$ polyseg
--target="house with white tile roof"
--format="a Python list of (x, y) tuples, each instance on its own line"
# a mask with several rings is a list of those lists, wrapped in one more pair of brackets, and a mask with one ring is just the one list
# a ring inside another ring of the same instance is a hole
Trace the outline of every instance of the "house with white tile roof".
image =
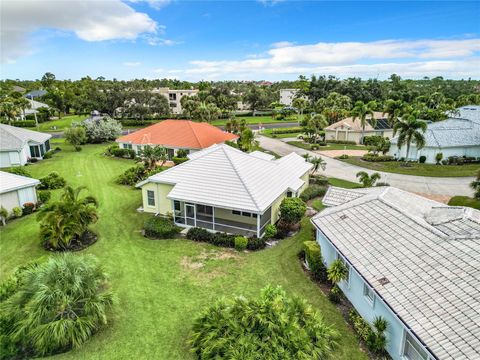
[(262, 236), (266, 226), (278, 220), (280, 203), (286, 197), (298, 196), (308, 185), (309, 171), (313, 166), (299, 155), (292, 153), (279, 159), (256, 152), (249, 154), (225, 144), (215, 144), (208, 148), (188, 155), (191, 160), (152, 176), (136, 186), (142, 188), (144, 211), (162, 215), (173, 214), (175, 223), (183, 227), (201, 227), (209, 230), (240, 234)]
[(316, 237), (322, 252), (322, 259), (327, 266), (337, 259), (341, 259), (348, 268), (349, 274), (347, 280), (338, 284), (344, 294), (364, 319), (371, 323), (378, 315), (388, 320), (387, 336), (388, 340), (387, 351), (394, 360), (407, 359), (413, 360), (444, 359), (460, 360), (480, 359), (480, 211), (469, 208), (448, 206), (393, 187), (380, 187), (365, 189), (346, 189), (330, 187), (322, 202), (329, 207), (314, 217), (312, 221), (316, 228)]
[(4, 208), (9, 212), (15, 207), (22, 207), (26, 203), (36, 203), (37, 201), (35, 186), (41, 183), (39, 180), (6, 172), (0, 171), (0, 206)]
[(50, 143), (49, 141), (52, 136), (49, 134), (12, 126), (4, 124), (0, 124), (0, 168), (25, 165), (31, 158), (42, 159), (45, 153), (50, 150)]
[[(417, 149), (413, 142), (409, 154), (409, 160), (417, 160), (422, 156), (426, 156), (426, 163), (436, 163), (435, 157), (437, 153), (443, 153), (443, 159), (453, 156), (480, 157), (480, 106), (476, 105), (471, 105), (458, 108), (455, 112), (451, 112), (448, 119), (437, 122), (429, 123), (425, 135), (425, 146), (421, 149)], [(397, 143), (398, 135), (391, 140), (391, 146), (388, 154), (398, 159), (406, 157), (406, 145), (399, 148)]]

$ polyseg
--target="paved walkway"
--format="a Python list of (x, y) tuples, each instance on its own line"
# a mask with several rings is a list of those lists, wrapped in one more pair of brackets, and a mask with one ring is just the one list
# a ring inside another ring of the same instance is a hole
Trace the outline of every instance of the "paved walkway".
[[(386, 182), (393, 186), (412, 192), (429, 195), (441, 195), (448, 196), (461, 195), (472, 196), (473, 192), (468, 185), (473, 179), (473, 177), (453, 177), (449, 178), (433, 177), (426, 177), (406, 175), (392, 173), (378, 172), (382, 175), (381, 182)], [(356, 173), (360, 171), (365, 171), (371, 174), (375, 171), (342, 162), (338, 160), (324, 156), (323, 158), (327, 164), (326, 170), (320, 172), (327, 176), (357, 182)], [(279, 140), (258, 135), (257, 139), (260, 141), (260, 146), (265, 149), (272, 151), (280, 155), (285, 155), (292, 152), (302, 155), (308, 152), (311, 156), (319, 156), (314, 152), (305, 150), (288, 144)]]

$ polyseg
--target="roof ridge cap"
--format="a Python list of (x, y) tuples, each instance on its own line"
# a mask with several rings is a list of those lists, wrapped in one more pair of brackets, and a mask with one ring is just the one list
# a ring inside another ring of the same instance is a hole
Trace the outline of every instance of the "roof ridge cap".
[(196, 130), (193, 125), (193, 121), (189, 120), (186, 120), (188, 124), (192, 131), (192, 132), (198, 143), (200, 148), (204, 147), (203, 146), (203, 145), (198, 137), (196, 133)]
[(233, 162), (230, 157), (227, 151), (225, 151), (225, 147), (219, 147), (224, 153), (231, 165), (238, 177), (244, 186), (258, 211), (260, 211), (260, 208), (256, 200), (252, 194), (249, 188)]

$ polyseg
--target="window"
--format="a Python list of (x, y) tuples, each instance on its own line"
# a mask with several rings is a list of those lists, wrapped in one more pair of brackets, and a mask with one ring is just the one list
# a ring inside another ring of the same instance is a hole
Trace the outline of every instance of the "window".
[(40, 157), (40, 153), (39, 148), (38, 146), (30, 146), (30, 151), (31, 157), (35, 157), (36, 158)]
[(46, 151), (49, 151), (51, 147), (50, 148), (50, 143), (48, 139), (45, 143), (45, 147)]
[(123, 147), (125, 149), (132, 149), (132, 144), (125, 144), (124, 142)]
[(173, 93), (169, 94), (169, 100), (171, 100), (176, 101), (177, 97), (177, 94), (176, 93)]
[(290, 191), (288, 191), (286, 195), (289, 199), (290, 198), (293, 196), (293, 193)]
[(403, 354), (404, 357), (410, 360), (427, 360), (428, 356), (426, 352), (422, 349), (418, 343), (410, 334), (406, 333)]
[(174, 210), (177, 211), (181, 211), (181, 203), (179, 201), (175, 200), (174, 201)]
[(253, 213), (252, 212), (252, 216), (253, 218), (257, 218), (259, 216), (257, 214)]
[(198, 204), (196, 205), (197, 209), (197, 214), (212, 215), (213, 215), (213, 207), (204, 205), (198, 205)]
[(147, 204), (150, 206), (155, 206), (155, 195), (154, 191), (151, 190), (147, 190)]
[(236, 210), (232, 210), (232, 214), (235, 215), (241, 215), (241, 212)]
[(247, 212), (242, 212), (242, 214), (241, 212), (242, 216), (247, 217), (251, 217), (251, 213)]
[(373, 289), (371, 289), (368, 285), (364, 284), (364, 286), (363, 293), (367, 301), (373, 305), (374, 304), (375, 296)]

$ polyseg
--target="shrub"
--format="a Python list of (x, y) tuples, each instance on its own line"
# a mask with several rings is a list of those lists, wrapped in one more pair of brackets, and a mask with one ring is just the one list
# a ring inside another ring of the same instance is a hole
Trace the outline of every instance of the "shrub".
[(57, 146), (54, 150), (54, 152), (60, 152), (61, 150), (61, 148)]
[(119, 148), (118, 145), (113, 145), (109, 147), (108, 147), (106, 151), (106, 154), (112, 156), (122, 158), (128, 158), (133, 159), (137, 156), (136, 155), (135, 151), (132, 149)]
[(441, 161), (442, 166), (443, 165), (448, 165), (448, 160), (444, 159)]
[(422, 164), (426, 162), (426, 156), (423, 155), (419, 157), (419, 163), (423, 163)]
[(326, 140), (326, 143), (337, 144), (351, 145), (355, 145), (358, 144), (354, 141), (338, 140)]
[(10, 345), (14, 345), (16, 358), (25, 358), (27, 354), (22, 352), (28, 350), (34, 352), (27, 357), (45, 356), (67, 351), (80, 346), (85, 342), (107, 322), (109, 310), (114, 302), (114, 297), (109, 289), (107, 277), (99, 263), (93, 256), (65, 254), (51, 257), (44, 263), (27, 269), (19, 274), (14, 275), (18, 278), (12, 280), (9, 291), (10, 295), (2, 304), (3, 310), (0, 328), (2, 340)]
[(37, 158), (33, 157), (34, 158), (30, 158), (29, 157), (28, 162), (33, 163), (35, 163), (39, 160)]
[(280, 207), (280, 220), (285, 223), (291, 225), (297, 223), (301, 220), (305, 213), (306, 209), (306, 205), (301, 198), (286, 198), (281, 201)]
[(124, 173), (118, 176), (116, 180), (117, 183), (123, 185), (128, 185), (133, 186), (139, 182), (146, 178), (147, 172), (144, 166), (145, 165), (138, 165), (127, 169)]
[(364, 155), (363, 155), (361, 159), (365, 161), (374, 162), (381, 162), (394, 161), (394, 160), (393, 156), (387, 155), (376, 155), (368, 153)]
[(268, 286), (261, 291), (260, 299), (251, 299), (240, 296), (230, 299), (221, 299), (204, 310), (194, 322), (190, 343), (192, 350), (198, 359), (324, 359), (330, 358), (337, 344), (338, 333), (324, 322), (319, 313), (303, 300), (298, 298), (289, 298), (281, 287), (275, 287)]
[(301, 199), (306, 202), (307, 201), (311, 199), (325, 195), (327, 188), (324, 186), (314, 184), (309, 186), (304, 190), (300, 196)]
[(277, 233), (277, 229), (275, 225), (273, 224), (267, 224), (265, 228), (265, 233), (264, 237), (267, 239), (274, 238)]
[(303, 131), (303, 128), (301, 127), (292, 127), (290, 128), (279, 128), (275, 129), (275, 128), (271, 130), (271, 134), (283, 134), (298, 133)]
[(236, 235), (224, 233), (215, 233), (211, 236), (210, 241), (213, 245), (223, 247), (235, 248), (235, 241)]
[(145, 221), (144, 226), (145, 235), (151, 238), (162, 239), (166, 239), (173, 238), (180, 232), (180, 228), (174, 224), (172, 220), (160, 217), (151, 217)]
[(383, 137), (380, 135), (373, 135), (369, 136), (365, 136), (363, 142), (364, 145), (367, 146), (373, 146), (377, 144), (383, 140)]
[(22, 216), (23, 212), (23, 211), (21, 207), (15, 207), (12, 209), (12, 213), (13, 217), (17, 218)]
[(264, 249), (266, 246), (266, 242), (265, 238), (259, 238), (255, 236), (248, 239), (247, 249), (253, 251)]
[(187, 157), (173, 157), (172, 160), (176, 166), (177, 165), (178, 165), (185, 162), (189, 160)]
[(325, 265), (323, 264), (320, 246), (316, 241), (306, 241), (302, 244), (304, 245), (305, 259), (311, 273), (314, 279), (324, 282), (327, 280), (327, 274)]
[(367, 346), (369, 350), (378, 355), (382, 356), (386, 355), (386, 350), (387, 340), (385, 334), (385, 332), (388, 326), (388, 322), (383, 317), (379, 316), (374, 318), (372, 325), (371, 325), (361, 317), (355, 309), (351, 309), (349, 312), (348, 318), (358, 338), (362, 340)]
[(85, 129), (86, 134), (87, 138), (87, 142), (92, 143), (101, 143), (107, 141), (115, 140), (122, 132), (122, 125), (117, 121), (111, 118), (105, 117), (107, 118), (90, 118), (82, 122), (82, 125)]
[(80, 126), (72, 126), (72, 127), (65, 129), (64, 136), (65, 134), (66, 142), (70, 144), (74, 147), (76, 151), (81, 151), (81, 149), (80, 145), (82, 145), (86, 143), (87, 142), (86, 129)]
[(443, 153), (437, 153), (435, 156), (435, 160), (437, 165), (439, 165), (443, 158)]
[(188, 151), (184, 149), (178, 149), (177, 152), (176, 156), (179, 158), (187, 158), (188, 154)]
[(201, 242), (211, 242), (211, 240), (213, 233), (212, 233), (205, 229), (197, 227), (193, 227), (188, 230), (186, 237), (191, 240)]
[(16, 127), (35, 127), (36, 125), (35, 121), (33, 120), (22, 120), (24, 121), (19, 120), (17, 121), (12, 122), (12, 125)]
[(28, 215), (34, 212), (35, 208), (35, 204), (31, 202), (28, 202), (23, 204), (23, 215)]
[(17, 166), (19, 167), (14, 167), (7, 170), (7, 172), (18, 175), (28, 177), (32, 177), (28, 171), (26, 170), (25, 166)]
[(43, 155), (43, 159), (48, 159), (52, 158), (55, 152), (52, 150), (51, 150), (47, 152)]
[(309, 183), (323, 186), (328, 186), (329, 184), (329, 179), (326, 177), (322, 175), (310, 175), (309, 179)]
[(4, 226), (6, 225), (6, 221), (8, 217), (8, 211), (2, 206), (0, 206), (0, 220), (2, 224), (2, 226)]
[(248, 244), (248, 240), (246, 237), (242, 236), (236, 236), (234, 240), (234, 246), (237, 251), (242, 251), (246, 249)]
[(66, 180), (62, 177), (56, 172), (51, 172), (50, 174), (40, 179), (40, 185), (38, 185), (38, 189), (43, 190), (52, 190), (62, 188), (66, 185)]
[(337, 157), (335, 158), (342, 160), (347, 159), (350, 157), (346, 154), (343, 154)]
[(51, 196), (51, 192), (47, 190), (41, 190), (37, 192), (38, 200), (40, 204), (44, 204), (48, 202), (50, 200)]

